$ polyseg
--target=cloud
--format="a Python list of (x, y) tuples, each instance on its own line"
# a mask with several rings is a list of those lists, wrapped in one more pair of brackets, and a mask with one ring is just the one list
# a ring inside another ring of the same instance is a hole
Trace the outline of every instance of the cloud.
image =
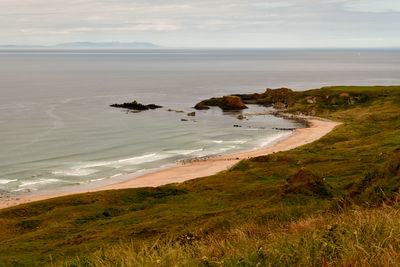
[(400, 46), (400, 38), (397, 33), (400, 29), (400, 4), (400, 0), (246, 0), (196, 0), (51, 0), (0, 0), (0, 38), (3, 43), (17, 43), (21, 44), (34, 43), (40, 44), (77, 41), (148, 41), (171, 46), (259, 46), (333, 46), (363, 44), (362, 40), (373, 40), (384, 37), (386, 43)]
[(351, 11), (359, 12), (376, 13), (383, 13), (400, 12), (400, 1), (398, 0), (355, 0), (353, 1), (349, 1), (344, 4), (345, 9)]
[(250, 4), (254, 7), (259, 8), (273, 9), (278, 8), (289, 7), (295, 5), (294, 3), (286, 2), (269, 2), (263, 1), (265, 2), (258, 2)]

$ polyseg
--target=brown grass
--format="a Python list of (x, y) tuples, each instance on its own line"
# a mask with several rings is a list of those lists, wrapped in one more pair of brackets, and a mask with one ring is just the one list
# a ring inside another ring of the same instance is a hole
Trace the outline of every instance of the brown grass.
[(397, 266), (400, 261), (400, 211), (397, 205), (370, 209), (354, 209), (335, 216), (331, 214), (314, 216), (280, 225), (261, 225), (250, 223), (236, 227), (228, 231), (210, 234), (199, 239), (195, 236), (188, 236), (187, 241), (167, 240), (159, 240), (151, 245), (145, 244), (141, 247), (123, 244), (112, 247), (103, 248), (89, 257), (82, 256), (74, 260), (62, 265), (67, 266)]

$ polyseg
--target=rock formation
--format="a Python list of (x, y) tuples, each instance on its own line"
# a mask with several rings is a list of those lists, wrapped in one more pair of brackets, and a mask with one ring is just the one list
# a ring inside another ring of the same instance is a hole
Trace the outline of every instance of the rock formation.
[(286, 88), (270, 89), (268, 88), (264, 93), (258, 94), (260, 93), (250, 94), (235, 94), (243, 100), (245, 104), (257, 104), (265, 106), (272, 106), (278, 104), (279, 106), (286, 107), (292, 105), (295, 101), (296, 92), (295, 92), (290, 89)]
[(112, 107), (128, 109), (132, 110), (141, 111), (145, 110), (162, 108), (163, 107), (155, 104), (151, 104), (145, 105), (138, 103), (135, 99), (135, 101), (128, 103), (119, 104), (115, 104), (109, 105)]
[(217, 106), (224, 110), (228, 111), (229, 110), (239, 110), (246, 109), (247, 107), (239, 96), (224, 96), (222, 97), (217, 98), (213, 98), (206, 100), (204, 100), (195, 105), (195, 109), (200, 109), (198, 110), (204, 109), (208, 109), (210, 105), (211, 106)]
[(217, 106), (224, 110), (241, 110), (247, 108), (246, 104), (256, 104), (266, 106), (275, 106), (283, 109), (295, 103), (296, 99), (295, 100), (296, 93), (290, 89), (286, 88), (281, 88), (277, 89), (267, 89), (264, 93), (246, 94), (238, 94), (216, 98), (211, 98), (200, 102), (196, 104), (194, 108), (200, 110), (209, 109), (209, 106)]

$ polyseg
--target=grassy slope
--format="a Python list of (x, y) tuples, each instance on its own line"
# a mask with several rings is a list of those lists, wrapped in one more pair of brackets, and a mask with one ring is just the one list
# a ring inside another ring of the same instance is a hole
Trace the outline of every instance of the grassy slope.
[[(343, 207), (362, 206), (360, 217), (386, 212), (388, 219), (398, 215), (396, 206), (388, 210), (367, 210), (367, 205), (378, 206), (384, 201), (394, 201), (399, 187), (399, 175), (396, 171), (398, 151), (400, 147), (400, 87), (333, 87), (303, 92), (298, 97), (297, 104), (289, 111), (315, 114), (345, 123), (319, 141), (290, 151), (243, 161), (227, 172), (178, 184), (159, 187), (100, 192), (70, 196), (28, 204), (0, 211), (0, 265), (40, 265), (51, 260), (61, 262), (76, 255), (88, 255), (77, 260), (79, 264), (89, 261), (99, 264), (100, 257), (112, 262), (112, 249), (91, 254), (101, 247), (114, 247), (122, 246), (132, 264), (151, 265), (158, 261), (167, 265), (173, 261), (184, 262), (184, 258), (173, 257), (174, 251), (195, 265), (213, 265), (223, 260), (229, 265), (238, 263), (246, 265), (284, 260), (288, 264), (320, 264), (324, 262), (352, 262), (352, 258), (342, 251), (322, 254), (323, 250), (298, 243), (304, 233), (324, 237), (324, 232), (318, 232), (319, 227), (329, 227), (330, 218), (338, 220), (337, 224), (344, 229), (356, 229), (357, 225), (350, 219), (352, 210), (343, 212)], [(296, 174), (302, 167), (319, 178), (325, 193), (310, 191), (307, 186), (301, 184), (291, 191), (282, 190), (287, 178)], [(215, 250), (211, 251), (210, 241), (229, 239), (234, 232), (245, 233), (224, 252), (216, 245)], [(302, 224), (318, 217), (322, 224), (311, 224), (306, 232), (289, 230), (288, 224)], [(267, 236), (274, 239), (263, 245), (265, 252), (259, 253), (253, 248), (260, 240), (268, 240)], [(343, 91), (356, 97), (355, 104), (350, 104), (339, 96)], [(301, 257), (289, 257), (296, 247), (313, 256)], [(390, 231), (382, 230), (376, 239), (384, 242), (385, 237), (391, 242), (389, 236)], [(352, 235), (344, 233), (340, 240), (351, 246)], [(153, 245), (156, 240), (162, 240), (156, 253), (151, 249), (139, 250)], [(392, 246), (395, 260), (399, 260), (399, 247)], [(320, 238), (329, 246), (337, 241)], [(393, 223), (393, 233), (399, 233), (398, 224)], [(364, 241), (365, 248), (373, 240), (366, 237)], [(368, 259), (365, 254), (364, 258), (354, 258), (353, 263)], [(315, 103), (308, 103), (305, 99), (315, 97)], [(139, 258), (138, 252), (144, 260), (139, 263), (132, 259)], [(278, 239), (280, 235), (287, 235), (288, 241)], [(248, 226), (255, 230), (255, 236), (247, 230)], [(265, 235), (264, 229), (273, 233)]]

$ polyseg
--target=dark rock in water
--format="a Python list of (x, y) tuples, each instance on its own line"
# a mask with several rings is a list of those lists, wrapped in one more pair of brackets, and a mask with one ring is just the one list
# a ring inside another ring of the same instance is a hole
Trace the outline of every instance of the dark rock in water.
[(149, 109), (156, 109), (161, 108), (163, 107), (155, 104), (149, 104), (145, 106)]
[(246, 109), (247, 107), (243, 102), (241, 98), (237, 96), (224, 96), (222, 97), (217, 98), (213, 98), (206, 100), (204, 100), (196, 104), (194, 108), (199, 110), (204, 109), (208, 109), (210, 105), (211, 106), (217, 106), (221, 108), (221, 109), (225, 111), (234, 110), (239, 110)]
[(200, 110), (206, 110), (210, 109), (209, 107), (202, 102), (200, 102), (194, 106), (195, 109)]
[(110, 105), (111, 107), (122, 108), (139, 111), (147, 110), (152, 109), (162, 108), (163, 107), (155, 104), (144, 105), (136, 101), (132, 101), (134, 102), (119, 104), (114, 104)]
[(183, 113), (185, 112), (182, 110), (169, 109), (166, 111), (170, 112)]
[(181, 119), (181, 121), (189, 121), (186, 119)]
[(187, 116), (195, 116), (197, 114), (194, 112), (190, 112), (192, 113), (188, 113)]
[(237, 125), (233, 125), (233, 127), (241, 127), (243, 126)]
[(273, 128), (274, 130), (289, 131), (294, 131), (298, 128)]

